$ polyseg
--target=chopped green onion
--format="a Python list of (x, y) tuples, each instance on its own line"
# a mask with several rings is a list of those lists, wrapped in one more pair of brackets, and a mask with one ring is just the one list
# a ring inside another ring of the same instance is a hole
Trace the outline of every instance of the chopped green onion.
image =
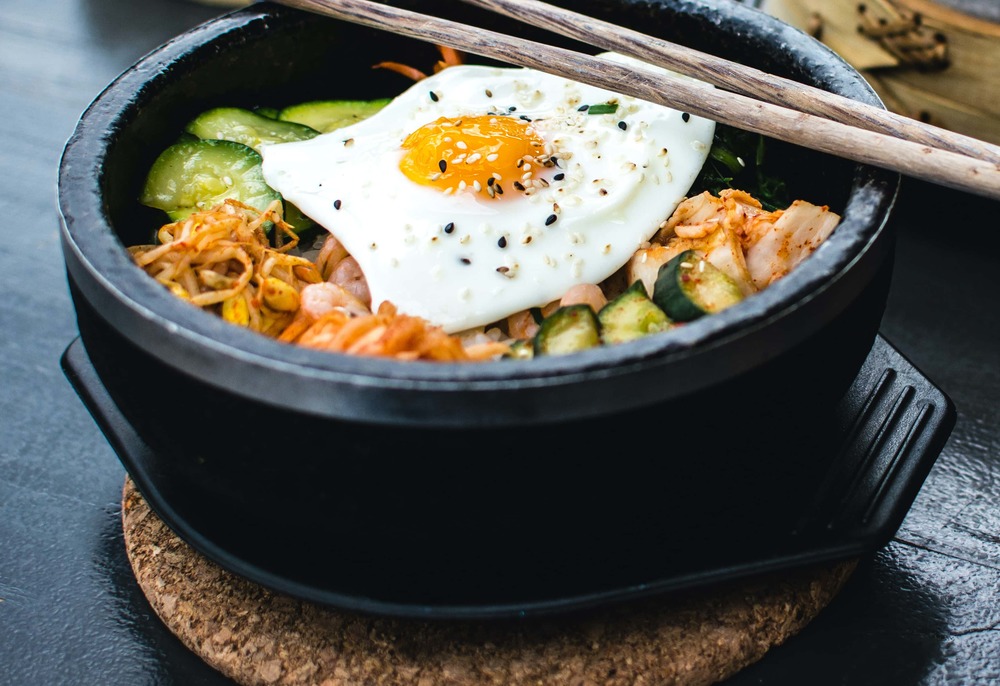
[(618, 103), (604, 103), (600, 104), (590, 105), (587, 111), (589, 115), (594, 115), (611, 114), (616, 112), (618, 107)]

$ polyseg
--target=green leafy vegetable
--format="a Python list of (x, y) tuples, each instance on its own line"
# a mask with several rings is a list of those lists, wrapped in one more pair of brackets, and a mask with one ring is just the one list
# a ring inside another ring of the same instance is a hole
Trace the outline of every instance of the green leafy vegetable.
[(734, 188), (742, 190), (758, 199), (766, 210), (785, 209), (790, 203), (785, 181), (768, 172), (765, 166), (765, 139), (762, 135), (718, 123), (708, 159), (692, 187), (691, 195), (707, 190), (717, 196), (723, 189)]

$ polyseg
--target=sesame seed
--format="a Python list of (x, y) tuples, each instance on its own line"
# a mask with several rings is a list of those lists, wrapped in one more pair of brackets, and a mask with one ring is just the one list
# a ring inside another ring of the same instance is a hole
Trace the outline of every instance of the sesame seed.
[(520, 115), (519, 118), (520, 119), (527, 122), (531, 122), (532, 120), (531, 118), (526, 115)]
[(685, 269), (689, 269), (693, 268), (694, 265), (691, 263), (686, 261), (682, 261), (679, 266)]
[(487, 185), (491, 187), (494, 185), (497, 179), (492, 176), (487, 179)]
[(623, 131), (627, 130), (628, 126), (626, 122), (624, 121), (619, 121), (617, 125), (619, 129)]
[(466, 150), (468, 146), (467, 145), (464, 141), (459, 141), (456, 143), (456, 147), (462, 150)]
[(430, 180), (435, 181), (439, 180), (441, 177), (441, 173), (439, 172), (435, 172), (430, 176)]
[(494, 162), (498, 159), (499, 155), (496, 153), (492, 153), (486, 156), (486, 158), (488, 162)]
[(340, 199), (336, 199), (333, 203), (333, 206), (336, 210), (340, 210), (342, 206), (342, 202)]
[(465, 190), (467, 187), (467, 182), (461, 179), (458, 185), (458, 190), (461, 191)]
[(481, 192), (482, 188), (482, 184), (478, 180), (474, 180), (473, 185), (475, 192)]
[(491, 185), (487, 186), (487, 192), (490, 198), (495, 198), (496, 194), (495, 186), (494, 185)]
[(509, 112), (513, 112), (517, 110), (516, 106), (509, 106), (508, 109)]
[(370, 247), (371, 250), (376, 250), (377, 248), (377, 244), (374, 242), (372, 242), (369, 247)]
[(517, 168), (521, 168), (524, 165), (525, 161), (523, 158), (517, 160), (515, 164)]
[(558, 218), (556, 214), (551, 214), (546, 218), (545, 223), (546, 226), (549, 226), (556, 222)]
[(485, 94), (488, 98), (492, 98), (493, 96), (493, 94), (491, 90), (489, 89), (485, 89)]
[(499, 184), (495, 184), (494, 188), (496, 193), (502, 195), (504, 192), (502, 186)]
[(685, 112), (681, 114), (682, 118), (682, 119), (685, 123), (689, 121), (691, 116), (689, 113)]
[(520, 191), (524, 191), (525, 189), (524, 185), (520, 183), (521, 182), (515, 180), (512, 185), (518, 190)]
[(703, 260), (699, 262), (699, 272), (704, 272), (705, 270), (705, 261)]
[(501, 181), (503, 177), (498, 173), (494, 171), (491, 175), (495, 180), (500, 181)]
[(507, 241), (506, 237), (502, 236), (501, 236), (498, 241), (498, 247), (502, 248), (506, 248), (507, 246)]
[(521, 241), (522, 244), (526, 245), (530, 243), (532, 241), (533, 237), (530, 235), (524, 237)]
[(343, 145), (346, 147), (352, 146), (354, 142), (354, 138), (348, 138), (343, 141)]
[(438, 163), (438, 167), (441, 173), (444, 173), (447, 169), (447, 161), (443, 159), (441, 159)]
[(480, 153), (476, 152), (468, 156), (465, 161), (468, 165), (476, 162), (483, 157)]
[(514, 276), (509, 267), (505, 266), (501, 266), (496, 269), (497, 272), (504, 276), (508, 278), (512, 278)]
[(430, 90), (429, 95), (430, 99), (434, 102), (438, 102), (439, 101), (439, 97), (435, 92), (431, 91)]
[(606, 196), (608, 193), (608, 191), (604, 188), (602, 188), (598, 191), (601, 196)]
[(563, 180), (565, 177), (565, 173), (561, 172), (555, 175), (554, 175), (553, 179), (559, 181)]
[(448, 222), (443, 228), (443, 229), (446, 234), (450, 234), (454, 232), (455, 226), (454, 222)]
[(588, 110), (590, 106), (586, 104), (581, 106), (576, 110), (579, 112), (584, 112)]
[(471, 264), (471, 260), (469, 258), (463, 257), (461, 259), (460, 257), (460, 262), (465, 265), (469, 265)]

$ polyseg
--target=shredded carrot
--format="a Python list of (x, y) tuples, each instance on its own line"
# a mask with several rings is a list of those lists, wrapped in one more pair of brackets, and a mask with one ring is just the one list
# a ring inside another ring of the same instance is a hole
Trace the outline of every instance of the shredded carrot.
[(427, 77), (427, 74), (413, 67), (396, 62), (388, 61), (374, 64), (372, 69), (387, 69), (396, 72), (413, 80), (418, 81)]

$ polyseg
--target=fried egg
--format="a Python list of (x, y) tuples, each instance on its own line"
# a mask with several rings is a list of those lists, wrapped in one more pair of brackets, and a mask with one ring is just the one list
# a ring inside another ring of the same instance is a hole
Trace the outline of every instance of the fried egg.
[(263, 170), (267, 183), (337, 238), (360, 264), (371, 294), (373, 311), (383, 300), (393, 303), (401, 313), (424, 318), (452, 333), (492, 324), (511, 314), (557, 300), (574, 284), (601, 282), (621, 267), (658, 229), (684, 197), (706, 160), (716, 127), (713, 121), (532, 69), (459, 64), (420, 80), (369, 119), (305, 141), (262, 146)]

